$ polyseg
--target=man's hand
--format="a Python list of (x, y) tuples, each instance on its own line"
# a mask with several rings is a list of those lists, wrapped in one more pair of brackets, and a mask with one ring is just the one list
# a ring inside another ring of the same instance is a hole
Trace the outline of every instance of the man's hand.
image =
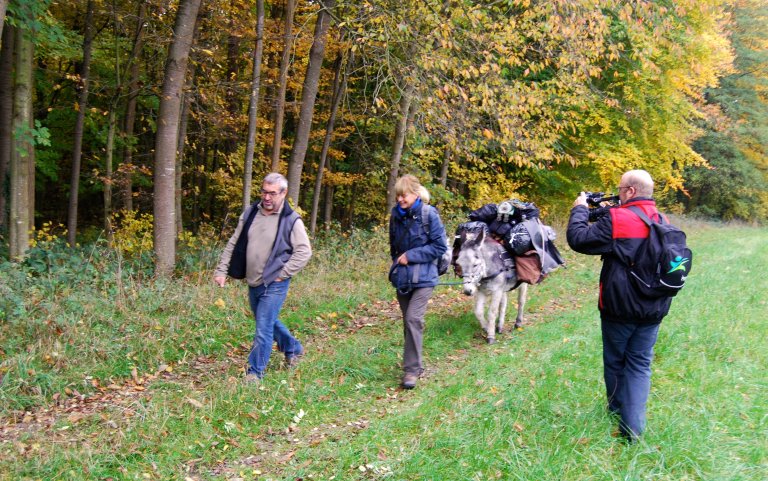
[(586, 192), (580, 192), (579, 196), (574, 200), (573, 207), (575, 207), (581, 205), (587, 207), (588, 207), (586, 196)]
[(398, 264), (403, 265), (408, 265), (408, 261), (407, 257), (405, 253), (402, 254), (402, 255), (398, 257), (397, 262)]
[(226, 281), (226, 276), (216, 276), (214, 278), (214, 282), (219, 285), (218, 286), (222, 287), (225, 285)]

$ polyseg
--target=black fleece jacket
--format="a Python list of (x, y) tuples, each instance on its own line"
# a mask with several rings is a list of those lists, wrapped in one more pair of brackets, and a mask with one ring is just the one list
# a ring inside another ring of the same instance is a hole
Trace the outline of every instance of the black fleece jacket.
[(628, 207), (632, 205), (640, 208), (650, 218), (656, 218), (660, 215), (652, 199), (638, 198), (611, 209), (606, 214), (590, 225), (588, 221), (589, 209), (584, 206), (575, 206), (571, 211), (567, 232), (567, 240), (570, 247), (577, 252), (590, 255), (601, 255), (603, 262), (600, 278), (598, 307), (603, 321), (620, 323), (649, 324), (659, 323), (668, 312), (673, 298), (652, 299), (644, 296), (634, 288), (628, 276), (629, 264), (634, 257), (638, 248), (649, 235), (649, 227), (633, 212)]

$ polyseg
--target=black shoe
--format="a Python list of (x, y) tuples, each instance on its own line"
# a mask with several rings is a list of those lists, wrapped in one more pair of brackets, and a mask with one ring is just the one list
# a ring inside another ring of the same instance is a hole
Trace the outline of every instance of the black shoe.
[(411, 389), (415, 388), (416, 385), (418, 380), (418, 376), (414, 374), (405, 374), (402, 379), (401, 386), (405, 389)]

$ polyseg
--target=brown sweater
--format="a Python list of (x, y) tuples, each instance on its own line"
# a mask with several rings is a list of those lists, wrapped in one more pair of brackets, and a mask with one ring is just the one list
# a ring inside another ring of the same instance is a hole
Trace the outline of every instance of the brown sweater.
[[(260, 208), (256, 214), (248, 232), (248, 242), (246, 254), (246, 281), (249, 286), (256, 287), (263, 283), (262, 275), (276, 236), (279, 216), (283, 209), (284, 202), (278, 210), (266, 216)], [(281, 271), (280, 278), (291, 278), (301, 270), (310, 260), (312, 253), (310, 242), (303, 221), (299, 218), (295, 223), (291, 232), (290, 240), (293, 248), (292, 255)], [(227, 275), (229, 265), (236, 242), (242, 230), (245, 219), (242, 214), (237, 227), (222, 253), (219, 264), (214, 272), (214, 277)]]

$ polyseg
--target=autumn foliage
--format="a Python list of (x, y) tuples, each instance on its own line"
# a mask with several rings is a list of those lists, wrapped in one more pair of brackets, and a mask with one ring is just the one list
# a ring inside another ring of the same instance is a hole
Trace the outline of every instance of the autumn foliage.
[[(766, 220), (766, 158), (757, 134), (735, 127), (746, 118), (726, 115), (713, 101), (722, 79), (736, 79), (747, 68), (756, 82), (738, 88), (753, 91), (752, 119), (760, 123), (765, 111), (759, 58), (735, 55), (751, 40), (766, 42), (757, 28), (748, 37), (748, 21), (765, 13), (759, 2), (578, 0), (481, 2), (457, 1), (264, 2), (263, 35), (257, 39), (257, 0), (203, 0), (197, 13), (180, 96), (170, 125), (161, 116), (169, 52), (176, 41), (174, 25), (188, 1), (10, 1), (3, 31), (2, 58), (9, 58), (20, 47), (14, 36), (34, 44), (33, 117), (23, 132), (0, 119), (0, 136), (7, 146), (0, 168), (4, 183), (0, 220), (7, 231), (9, 192), (22, 181), (37, 198), (11, 208), (35, 213), (29, 224), (73, 220), (63, 206), (75, 195), (79, 237), (93, 227), (111, 229), (109, 219), (116, 210), (161, 214), (172, 208), (176, 217), (164, 216), (156, 245), (186, 229), (196, 233), (202, 224), (232, 222), (243, 207), (243, 188), (274, 168), (291, 175), (291, 198), (306, 215), (318, 218), (318, 225), (371, 226), (387, 216), (387, 188), (396, 174), (415, 173), (433, 192), (441, 208), (456, 209), (514, 197), (536, 202), (546, 210), (564, 210), (579, 189), (610, 190), (624, 170), (643, 167), (655, 176), (659, 200), (669, 209), (717, 213), (694, 202), (713, 203), (687, 180), (699, 179), (715, 165), (730, 169), (716, 149), (696, 149), (696, 141), (709, 132), (722, 132), (757, 175), (747, 203), (763, 205), (758, 209), (730, 209), (725, 217)], [(157, 187), (159, 154), (167, 172), (167, 149), (157, 142), (157, 133), (176, 131), (175, 182), (167, 178)], [(24, 152), (34, 146), (33, 180), (10, 170), (10, 153)], [(320, 75), (309, 77), (311, 51), (321, 54)], [(20, 67), (0, 60), (1, 84)], [(85, 32), (92, 37), (89, 69), (83, 70)], [(2, 105), (11, 104), (23, 85), (3, 90)], [(82, 144), (82, 168), (73, 163), (73, 148)], [(81, 140), (72, 134), (79, 114), (84, 116)], [(259, 99), (249, 122), (249, 97), (253, 90)], [(262, 60), (254, 76), (254, 51), (260, 44)], [(89, 85), (87, 105), (80, 105), (82, 85)], [(85, 25), (87, 5), (93, 6), (92, 25)], [(246, 140), (250, 128), (256, 129), (246, 156)], [(326, 32), (317, 22), (325, 16), (331, 20)], [(319, 164), (324, 167), (322, 181), (316, 182)], [(286, 72), (283, 96), (280, 72)]]

